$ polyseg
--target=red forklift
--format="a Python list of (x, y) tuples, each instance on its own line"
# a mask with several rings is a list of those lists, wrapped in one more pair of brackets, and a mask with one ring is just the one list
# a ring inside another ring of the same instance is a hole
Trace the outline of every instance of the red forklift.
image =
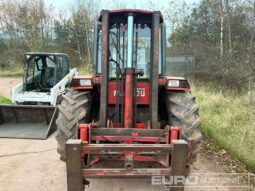
[[(90, 76), (80, 76), (73, 79), (70, 85), (70, 89), (63, 97), (62, 104), (58, 107), (59, 115), (57, 120), (58, 132), (56, 136), (58, 143), (58, 150), (61, 160), (66, 161), (68, 191), (83, 191), (90, 178), (104, 178), (121, 177), (126, 178), (160, 176), (173, 177), (186, 177), (189, 173), (190, 164), (194, 161), (199, 151), (200, 143), (202, 137), (200, 131), (200, 120), (198, 112), (198, 107), (195, 101), (195, 97), (191, 95), (190, 85), (186, 79), (166, 75), (166, 58), (165, 54), (166, 44), (166, 31), (162, 16), (159, 11), (130, 10), (102, 10), (94, 31), (94, 74)], [(183, 190), (185, 182), (178, 181), (171, 183), (172, 190)]]

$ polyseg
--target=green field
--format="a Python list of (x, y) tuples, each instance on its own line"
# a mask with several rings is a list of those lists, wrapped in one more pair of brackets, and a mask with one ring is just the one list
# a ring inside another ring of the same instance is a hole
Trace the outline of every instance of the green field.
[(10, 100), (1, 96), (0, 97), (0, 104), (10, 104), (12, 102)]
[(193, 88), (193, 93), (196, 97), (198, 103), (200, 107), (200, 114), (202, 121), (202, 132), (204, 136), (213, 139), (219, 147), (225, 149), (228, 151), (236, 158), (242, 162), (251, 170), (255, 173), (255, 103), (248, 105), (247, 96), (243, 95), (236, 95), (233, 93), (228, 92), (220, 93), (220, 91), (215, 88), (210, 87), (203, 85), (194, 85)]

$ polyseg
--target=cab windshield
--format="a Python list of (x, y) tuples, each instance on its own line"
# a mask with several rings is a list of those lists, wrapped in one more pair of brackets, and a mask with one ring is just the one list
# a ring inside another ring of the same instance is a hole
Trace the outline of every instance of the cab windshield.
[[(117, 68), (122, 69), (126, 68), (127, 62), (127, 30), (127, 24), (115, 24), (110, 28), (109, 35), (109, 78), (116, 78), (116, 72)], [(150, 77), (150, 70), (151, 54), (150, 56), (151, 48), (151, 28), (146, 24), (134, 24), (134, 36), (133, 58), (132, 67), (136, 69), (142, 69), (145, 75), (137, 77), (139, 78), (146, 79)], [(98, 47), (99, 53), (98, 51), (97, 65), (100, 66), (101, 60), (102, 42), (102, 38), (98, 38)], [(98, 69), (101, 70), (101, 68)]]

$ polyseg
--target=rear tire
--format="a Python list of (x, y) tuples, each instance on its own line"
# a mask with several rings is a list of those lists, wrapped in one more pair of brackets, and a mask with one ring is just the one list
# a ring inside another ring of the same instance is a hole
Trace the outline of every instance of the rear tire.
[(89, 122), (89, 117), (90, 105), (90, 92), (84, 92), (68, 90), (68, 92), (64, 95), (62, 95), (62, 99), (63, 99), (61, 103), (58, 107), (59, 111), (58, 117), (56, 121), (57, 129), (57, 133), (56, 137), (55, 137), (58, 143), (57, 150), (60, 156), (60, 160), (64, 161), (66, 160), (65, 151), (65, 144), (68, 139), (75, 138), (73, 139), (78, 138), (77, 132), (77, 128), (76, 126), (78, 122), (82, 122), (86, 123)]
[(177, 126), (181, 128), (180, 133), (181, 131), (181, 136), (188, 142), (189, 142), (189, 138), (193, 138), (194, 142), (192, 153), (192, 156), (193, 160), (191, 161), (195, 161), (198, 153), (199, 153), (201, 143), (202, 135), (200, 131), (200, 119), (199, 114), (198, 112), (199, 108), (195, 101), (195, 97), (191, 95), (191, 93), (190, 92), (178, 91), (174, 91), (172, 92), (168, 92), (167, 97), (167, 107), (168, 121), (171, 126)]

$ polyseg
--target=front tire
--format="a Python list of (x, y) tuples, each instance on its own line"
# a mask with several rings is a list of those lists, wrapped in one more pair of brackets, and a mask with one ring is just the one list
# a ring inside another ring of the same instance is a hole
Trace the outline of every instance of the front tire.
[(189, 143), (189, 139), (193, 139), (194, 140), (194, 144), (192, 150), (192, 156), (193, 160), (191, 161), (195, 161), (198, 154), (200, 150), (201, 144), (202, 135), (200, 131), (200, 119), (199, 114), (198, 112), (199, 108), (195, 101), (195, 97), (191, 95), (191, 93), (190, 92), (178, 91), (172, 91), (167, 93), (167, 107), (168, 121), (171, 126), (176, 126), (180, 127), (181, 136)]
[(68, 91), (63, 97), (62, 95), (63, 99), (61, 103), (58, 107), (59, 111), (58, 117), (56, 121), (57, 129), (57, 134), (55, 138), (56, 138), (58, 144), (57, 148), (57, 152), (58, 152), (62, 161), (66, 161), (65, 148), (65, 144), (68, 139), (74, 138), (78, 138), (77, 135), (77, 130), (76, 126), (78, 122), (82, 122), (87, 123), (89, 122), (90, 104), (91, 103), (90, 92), (82, 91), (83, 92), (77, 91), (68, 90)]

